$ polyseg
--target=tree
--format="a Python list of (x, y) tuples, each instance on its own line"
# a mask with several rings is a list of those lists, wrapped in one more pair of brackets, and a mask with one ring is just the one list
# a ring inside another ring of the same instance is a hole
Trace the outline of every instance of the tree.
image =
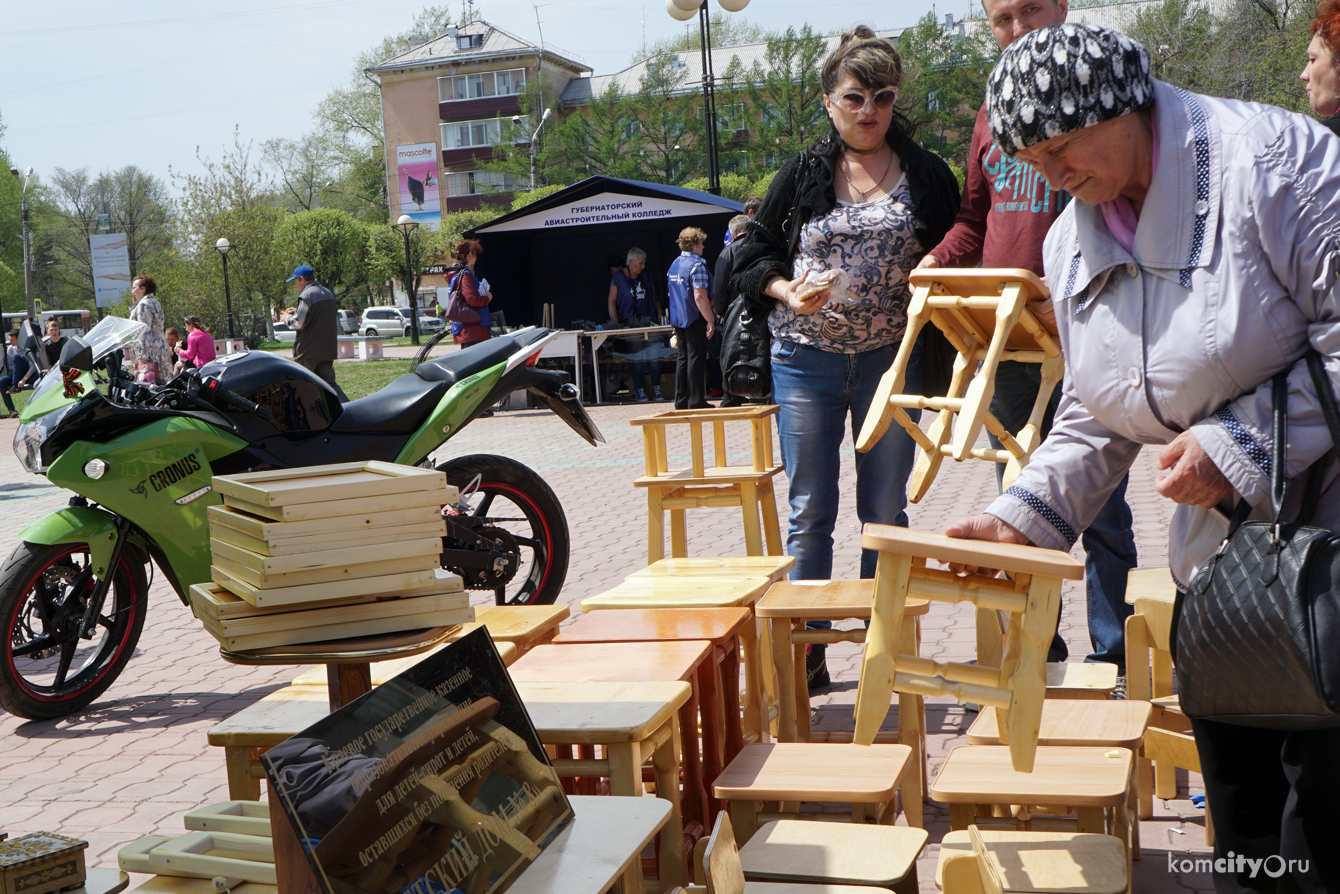
[(94, 289), (89, 236), (100, 231), (99, 217), (106, 214), (110, 232), (125, 233), (130, 269), (133, 274), (166, 250), (171, 243), (169, 197), (166, 185), (160, 180), (132, 164), (119, 170), (92, 178), (87, 167), (74, 171), (56, 168), (52, 176), (49, 199), (39, 217), (40, 227), (47, 239), (52, 263), (44, 260), (41, 267), (33, 266), (51, 281), (45, 284), (48, 295), (61, 296), (61, 305), (93, 307)]
[(953, 164), (961, 166), (968, 150), (975, 121), (985, 94), (986, 81), (999, 51), (989, 29), (976, 29), (966, 36), (945, 30), (931, 11), (900, 37), (900, 49), (904, 62), (904, 85), (900, 91), (900, 104), (923, 145)]
[(670, 57), (660, 57), (648, 61), (635, 98), (635, 112), (638, 118), (642, 147), (646, 154), (645, 170), (656, 172), (656, 179), (671, 185), (681, 184), (696, 174), (701, 158), (703, 126), (700, 112), (692, 94), (685, 93), (686, 69), (673, 67)]
[(550, 133), (540, 157), (548, 173), (547, 178), (573, 182), (594, 174), (638, 180), (644, 173), (638, 151), (642, 144), (639, 97), (623, 95), (612, 82), (601, 95), (596, 96), (583, 108), (549, 125)]
[(261, 144), (262, 159), (277, 172), (283, 198), (291, 211), (311, 210), (324, 204), (327, 191), (339, 174), (336, 156), (329, 139), (322, 134), (310, 133), (298, 139), (274, 138)]
[[(767, 39), (770, 33), (765, 27), (751, 22), (738, 15), (726, 15), (718, 10), (710, 14), (711, 40), (713, 48), (723, 48), (760, 43)], [(643, 44), (629, 61), (635, 65), (650, 57), (686, 52), (700, 53), (701, 43), (700, 28), (695, 20), (686, 24), (681, 34), (660, 39), (649, 45)]]
[(765, 54), (766, 66), (756, 61), (745, 82), (745, 92), (748, 97), (754, 134), (750, 148), (751, 160), (754, 165), (772, 167), (821, 139), (828, 129), (827, 117), (822, 103), (821, 66), (826, 53), (826, 41), (806, 24), (798, 31), (791, 27), (768, 39)]
[(328, 207), (284, 216), (276, 231), (277, 246), (280, 252), (314, 268), (317, 272), (318, 281), (332, 291), (338, 298), (366, 282), (364, 271), (368, 243), (365, 232), (354, 219), (344, 212)]

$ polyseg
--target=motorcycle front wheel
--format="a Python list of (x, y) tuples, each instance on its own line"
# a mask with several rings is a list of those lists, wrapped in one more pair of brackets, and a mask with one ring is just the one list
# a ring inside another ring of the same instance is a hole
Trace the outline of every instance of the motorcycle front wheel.
[(495, 551), (515, 556), (515, 561), (502, 570), (491, 568), (454, 568), (448, 562), (445, 569), (462, 575), (466, 588), (494, 590), (496, 604), (523, 605), (553, 604), (563, 585), (569, 564), (570, 544), (566, 518), (556, 494), (536, 472), (513, 459), (491, 455), (467, 455), (450, 460), (436, 467), (446, 474), (447, 483), (462, 490), (462, 501), (447, 510), (474, 535), (469, 540), (447, 537), (444, 544), (447, 550)]
[(147, 581), (144, 566), (130, 549), (123, 550), (90, 639), (80, 635), (87, 604), (97, 580), (83, 574), (90, 560), (86, 544), (45, 545), (21, 542), (0, 571), (0, 626), (4, 639), (0, 662), (0, 709), (28, 719), (55, 719), (86, 707), (108, 688), (128, 662), (141, 634), (147, 609)]

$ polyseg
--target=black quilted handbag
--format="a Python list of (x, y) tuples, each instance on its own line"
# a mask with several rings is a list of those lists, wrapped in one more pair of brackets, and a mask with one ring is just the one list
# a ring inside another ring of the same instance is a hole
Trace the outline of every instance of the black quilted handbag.
[(722, 322), (722, 345), (721, 360), (725, 389), (728, 393), (752, 400), (766, 399), (771, 391), (770, 356), (770, 337), (767, 311), (747, 303), (742, 295), (737, 294), (728, 307)]
[[(1174, 608), (1173, 641), (1181, 707), (1191, 717), (1246, 726), (1286, 730), (1304, 730), (1340, 727), (1340, 535), (1308, 525), (1318, 503), (1328, 453), (1315, 463), (1305, 479), (1307, 490), (1298, 521), (1285, 524), (1280, 521), (1285, 491), (1287, 373), (1281, 372), (1272, 381), (1274, 446), (1271, 499), (1274, 521), (1245, 521), (1251, 508), (1241, 504), (1234, 514), (1228, 535), (1214, 556), (1201, 567)], [(1307, 361), (1334, 444), (1340, 444), (1340, 413), (1319, 356), (1309, 351)]]

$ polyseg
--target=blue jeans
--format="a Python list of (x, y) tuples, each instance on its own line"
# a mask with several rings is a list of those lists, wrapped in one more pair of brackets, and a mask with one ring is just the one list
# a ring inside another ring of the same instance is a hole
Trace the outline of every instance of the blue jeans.
[(5, 406), (7, 412), (11, 414), (15, 412), (15, 407), (8, 392), (17, 386), (18, 382), (29, 372), (30, 365), (26, 357), (14, 356), (10, 358), (10, 373), (0, 377), (0, 398)]
[[(781, 455), (788, 475), (790, 512), (786, 552), (796, 560), (791, 579), (820, 580), (832, 577), (833, 534), (838, 513), (840, 450), (849, 413), (853, 440), (861, 428), (879, 382), (894, 360), (897, 348), (892, 346), (856, 354), (840, 354), (774, 337), (771, 348), (773, 400), (780, 406), (778, 425)], [(855, 454), (857, 511), (859, 522), (906, 526), (907, 482), (915, 461), (915, 443), (901, 426), (893, 424), (869, 452)], [(907, 390), (916, 394), (921, 384), (921, 352), (919, 346), (908, 365)], [(860, 574), (863, 579), (874, 575), (878, 552), (862, 549)], [(827, 622), (811, 622), (810, 626), (832, 626)], [(919, 411), (911, 411), (912, 418), (919, 418)]]
[[(1127, 573), (1138, 561), (1132, 526), (1132, 515), (1125, 498), (1128, 476), (1124, 476), (1089, 527), (1081, 534), (1086, 556), (1086, 595), (1089, 632), (1093, 651), (1085, 661), (1115, 663), (1124, 674), (1125, 662), (1124, 621), (1134, 610), (1125, 601)], [(1017, 433), (1026, 422), (1040, 387), (1040, 365), (1008, 361), (1000, 363), (991, 411), (1009, 432)], [(1050, 432), (1060, 393), (1059, 386), (1054, 392), (1045, 414), (1041, 432), (1044, 438)], [(1064, 661), (1068, 656), (1068, 648), (1057, 632), (1047, 660)], [(991, 445), (1000, 450), (999, 440), (990, 434)], [(998, 485), (1005, 467), (997, 465)]]

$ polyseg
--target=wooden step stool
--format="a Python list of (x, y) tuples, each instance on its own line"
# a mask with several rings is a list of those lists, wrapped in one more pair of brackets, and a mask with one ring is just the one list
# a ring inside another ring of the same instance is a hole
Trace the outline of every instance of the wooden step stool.
[[(931, 786), (931, 798), (949, 806), (951, 830), (962, 830), (971, 825), (1032, 831), (1063, 830), (1115, 835), (1125, 846), (1130, 858), (1138, 858), (1138, 825), (1133, 781), (1133, 752), (1123, 747), (1038, 746), (1032, 772), (1020, 772), (1013, 767), (1009, 750), (1003, 746), (964, 745), (951, 750)], [(1047, 815), (1034, 819), (1033, 812)]]
[(747, 881), (729, 815), (724, 811), (718, 815), (704, 853), (703, 862), (707, 894), (888, 894), (882, 888), (828, 884), (798, 884), (787, 882)]
[(904, 745), (774, 743), (747, 746), (716, 780), (715, 795), (728, 802), (741, 841), (748, 842), (763, 823), (796, 817), (796, 809), (786, 807), (804, 802), (824, 802), (850, 804), (852, 822), (892, 825), (896, 815), (896, 795), (912, 762), (912, 749)]
[[(724, 608), (720, 609), (652, 609), (637, 611), (603, 611), (582, 615), (553, 640), (554, 645), (608, 642), (648, 642), (706, 640), (713, 644), (712, 661), (723, 722), (721, 747), (725, 762), (729, 762), (744, 747), (748, 732), (752, 733), (752, 741), (757, 742), (766, 722), (757, 709), (742, 721), (740, 696), (741, 646), (746, 644), (748, 654), (758, 655), (753, 614), (746, 608)], [(745, 664), (746, 674), (757, 674), (757, 668)], [(752, 679), (749, 686), (756, 690), (759, 684)]]
[[(1001, 714), (1013, 767), (1022, 774), (1031, 771), (1045, 692), (1045, 656), (1054, 631), (1062, 579), (1082, 579), (1084, 566), (1065, 553), (1026, 546), (950, 538), (939, 534), (874, 524), (866, 525), (861, 546), (879, 551), (872, 615), (856, 699), (854, 740), (870, 743), (886, 716), (893, 690), (925, 696), (950, 695), (961, 701), (994, 706)], [(897, 653), (908, 597), (911, 593), (932, 601), (967, 602), (983, 608), (1011, 613), (1000, 667), (937, 662)], [(985, 568), (999, 568), (1014, 575), (1012, 579), (998, 579), (981, 573), (963, 576), (924, 567), (927, 559)]]
[(904, 826), (846, 824), (785, 820), (766, 823), (738, 852), (746, 879), (756, 881), (869, 886), (905, 894), (916, 894), (918, 887), (916, 861), (929, 839), (926, 830)]
[(1068, 894), (1123, 894), (1129, 890), (1129, 876), (1121, 842), (1112, 836), (1069, 832), (1028, 832), (982, 829), (971, 825), (968, 830), (950, 832), (943, 838), (936, 873), (936, 885), (948, 894), (1032, 894), (1036, 892), (1064, 892)]
[[(867, 452), (895, 419), (905, 428), (921, 450), (908, 487), (909, 501), (916, 503), (925, 495), (945, 455), (961, 462), (969, 457), (1006, 464), (1003, 486), (1008, 487), (1041, 441), (1040, 427), (1053, 390), (1063, 377), (1064, 363), (1059, 343), (1026, 306), (1029, 299), (1048, 296), (1047, 286), (1034, 274), (1024, 269), (989, 269), (955, 270), (913, 270), (909, 277), (912, 290), (906, 331), (893, 365), (883, 376), (856, 443), (856, 450)], [(959, 353), (947, 396), (939, 398), (903, 394), (906, 372), (918, 334), (929, 321), (941, 330)], [(1042, 376), (1037, 398), (1024, 428), (1014, 436), (988, 410), (994, 394), (997, 368), (1001, 360), (1042, 363)], [(912, 421), (906, 409), (926, 409), (940, 411), (927, 433)], [(976, 447), (982, 424), (1002, 442), (1003, 450)]]
[[(780, 411), (775, 405), (723, 409), (675, 410), (632, 419), (629, 424), (643, 428), (645, 475), (635, 480), (634, 485), (648, 491), (648, 562), (654, 562), (664, 557), (664, 512), (671, 514), (671, 557), (687, 557), (685, 509), (738, 507), (742, 510), (747, 555), (757, 556), (766, 554), (781, 555), (782, 547), (773, 483), (782, 466), (773, 453), (772, 418)], [(734, 467), (728, 463), (725, 427), (726, 422), (747, 422), (750, 429), (752, 464)], [(670, 469), (666, 430), (671, 425), (688, 425), (690, 436), (690, 465), (686, 468)], [(712, 424), (714, 465), (706, 465), (703, 424)]]
[[(871, 619), (874, 580), (834, 581), (794, 581), (776, 583), (755, 607), (756, 614), (769, 623), (781, 705), (778, 740), (782, 742), (811, 742), (809, 699), (804, 660), (804, 648), (809, 643), (866, 642), (866, 629), (843, 631), (805, 628), (809, 620)], [(899, 693), (898, 743), (913, 747), (912, 790), (927, 794), (924, 704), (919, 695)], [(899, 653), (919, 656), (920, 619), (929, 609), (928, 601), (916, 597), (907, 598), (906, 615), (914, 620), (900, 628)], [(920, 826), (918, 798), (904, 793), (904, 807), (911, 825)]]

